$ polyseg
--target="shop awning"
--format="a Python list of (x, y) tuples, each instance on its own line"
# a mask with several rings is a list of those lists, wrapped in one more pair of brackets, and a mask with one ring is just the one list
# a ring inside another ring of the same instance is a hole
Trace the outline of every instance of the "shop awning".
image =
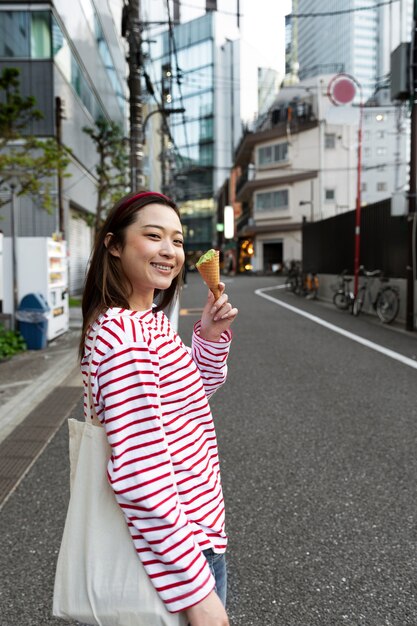
[(294, 223), (276, 224), (263, 224), (245, 225), (242, 229), (238, 231), (237, 235), (239, 238), (256, 236), (257, 234), (278, 233), (276, 234), (292, 231), (297, 231), (301, 230), (302, 226), (302, 222), (292, 222)]

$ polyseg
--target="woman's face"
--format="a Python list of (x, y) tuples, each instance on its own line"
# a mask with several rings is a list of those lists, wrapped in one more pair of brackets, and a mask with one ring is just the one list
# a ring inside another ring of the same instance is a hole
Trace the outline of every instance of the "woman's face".
[(151, 308), (155, 289), (164, 290), (170, 286), (173, 280), (180, 272), (184, 263), (183, 233), (180, 219), (172, 208), (165, 205), (154, 203), (145, 206), (137, 212), (135, 221), (125, 230), (125, 244), (123, 248), (111, 248), (110, 253), (119, 258), (124, 272), (133, 287), (133, 292), (129, 300), (130, 308)]

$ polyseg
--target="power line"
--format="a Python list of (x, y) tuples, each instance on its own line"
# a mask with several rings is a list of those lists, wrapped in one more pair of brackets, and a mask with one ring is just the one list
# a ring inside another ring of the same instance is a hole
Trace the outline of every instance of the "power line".
[[(169, 0), (167, 0), (167, 8), (169, 28), (169, 37), (173, 47), (174, 53), (175, 62), (176, 70), (176, 80), (179, 93), (181, 106), (185, 109), (184, 101), (182, 91), (180, 76), (182, 73), (179, 67), (178, 60), (178, 56), (177, 49), (173, 27), (171, 17), (169, 4)], [(185, 113), (182, 113), (185, 139), (187, 147), (188, 149), (188, 142), (187, 125), (185, 117)], [(189, 158), (190, 158), (189, 148), (187, 153)]]

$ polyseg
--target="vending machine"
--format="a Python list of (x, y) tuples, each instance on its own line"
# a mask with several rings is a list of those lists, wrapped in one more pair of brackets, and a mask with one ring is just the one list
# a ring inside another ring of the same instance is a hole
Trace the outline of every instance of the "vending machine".
[[(68, 275), (68, 263), (66, 242), (57, 240), (50, 237), (18, 237), (16, 247), (18, 300), (21, 301), (24, 296), (30, 293), (41, 293), (49, 305), (47, 340), (52, 340), (69, 329)], [(6, 238), (7, 255), (11, 261), (11, 238)], [(11, 284), (8, 290), (10, 294), (8, 300), (12, 298)], [(14, 308), (11, 301), (8, 308)]]

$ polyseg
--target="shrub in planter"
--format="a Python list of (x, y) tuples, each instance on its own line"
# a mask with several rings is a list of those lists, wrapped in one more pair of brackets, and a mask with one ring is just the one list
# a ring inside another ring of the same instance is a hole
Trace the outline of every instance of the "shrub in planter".
[(0, 324), (0, 359), (4, 359), (9, 358), (20, 352), (24, 351), (27, 348), (24, 340), (20, 332), (11, 330), (6, 330), (3, 325)]

